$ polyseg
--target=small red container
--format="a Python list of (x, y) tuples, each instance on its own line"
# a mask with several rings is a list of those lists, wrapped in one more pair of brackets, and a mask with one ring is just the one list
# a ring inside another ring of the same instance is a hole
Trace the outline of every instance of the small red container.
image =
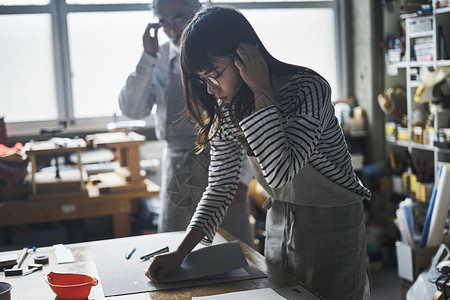
[(44, 276), (44, 281), (48, 284), (55, 294), (61, 298), (66, 299), (83, 299), (87, 298), (90, 292), (92, 286), (96, 286), (98, 284), (98, 280), (94, 278), (87, 275), (70, 273), (58, 273), (50, 272)]

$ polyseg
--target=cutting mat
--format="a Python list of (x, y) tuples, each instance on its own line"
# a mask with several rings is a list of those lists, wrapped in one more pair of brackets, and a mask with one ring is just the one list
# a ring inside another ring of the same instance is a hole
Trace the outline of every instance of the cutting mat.
[[(141, 262), (140, 256), (151, 251), (168, 245), (170, 250), (175, 249), (184, 237), (184, 232), (174, 233), (167, 234), (149, 235), (128, 238), (100, 241), (98, 241), (91, 249), (105, 297), (148, 292), (162, 290), (203, 285), (217, 283), (267, 277), (264, 273), (257, 268), (250, 262), (245, 269), (249, 275), (242, 277), (236, 277), (218, 278), (202, 280), (194, 280), (161, 284), (157, 284), (152, 282), (144, 275), (149, 265), (149, 261)], [(135, 246), (137, 250), (129, 260), (125, 260), (125, 254)], [(217, 242), (226, 242), (223, 238)]]

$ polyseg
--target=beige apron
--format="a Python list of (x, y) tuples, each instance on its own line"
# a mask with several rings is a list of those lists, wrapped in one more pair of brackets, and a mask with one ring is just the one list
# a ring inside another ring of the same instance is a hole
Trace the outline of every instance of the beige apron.
[[(161, 189), (160, 193), (161, 205), (161, 212), (158, 227), (158, 232), (178, 231), (185, 230), (189, 224), (208, 182), (208, 168), (210, 159), (209, 148), (198, 155), (194, 154), (195, 141), (194, 127), (192, 121), (187, 119), (182, 122), (179, 121), (185, 108), (184, 100), (179, 97), (179, 92), (182, 88), (181, 77), (178, 60), (174, 58), (171, 62), (169, 74), (166, 79), (166, 92), (162, 95), (163, 99), (158, 104), (158, 109), (165, 111), (165, 118), (160, 118), (159, 122), (166, 122), (158, 125), (158, 131), (166, 138), (167, 146), (163, 152), (161, 166)], [(249, 215), (248, 198), (241, 203), (230, 206), (221, 224), (220, 225), (236, 237), (250, 245), (253, 241), (249, 221)]]
[(162, 163), (162, 174), (161, 183), (162, 183), (160, 195), (162, 210), (160, 217), (160, 222), (158, 228), (159, 232), (178, 231), (185, 230), (189, 223), (200, 199), (207, 185), (209, 158), (206, 152), (196, 156), (193, 150), (176, 149), (170, 146), (163, 150)]
[[(193, 150), (178, 150), (173, 147), (167, 147), (163, 153), (162, 166), (164, 166), (162, 174), (162, 184), (160, 196), (162, 208), (162, 212), (160, 216), (159, 232), (178, 231), (185, 230), (189, 224), (198, 204), (207, 185), (209, 160), (209, 151), (205, 150), (201, 154), (196, 155)], [(242, 202), (238, 203), (235, 201), (230, 205), (220, 226), (224, 228), (235, 237), (252, 246), (252, 235), (249, 220), (249, 201), (246, 197)]]
[(268, 261), (281, 267), (307, 286), (327, 299), (369, 299), (370, 292), (368, 288), (365, 221), (362, 197), (336, 184), (323, 176), (308, 164), (286, 185), (281, 188), (271, 188), (266, 182), (263, 176), (259, 165), (255, 157), (248, 157), (256, 178), (270, 196), (265, 205), (268, 210), (266, 222), (266, 229), (265, 256)]
[(179, 93), (182, 88), (181, 77), (178, 59), (175, 55), (169, 62), (167, 76), (164, 83), (165, 92), (160, 95), (161, 99), (158, 103), (158, 108), (161, 112), (158, 121), (158, 132), (167, 140), (167, 146), (163, 151), (161, 166), (161, 189), (160, 193), (161, 205), (161, 211), (158, 228), (159, 232), (177, 231), (185, 230), (189, 223), (197, 205), (207, 185), (207, 181), (209, 161), (209, 153), (205, 152), (198, 156), (194, 154), (195, 140), (194, 124), (189, 120), (180, 121), (185, 104)]

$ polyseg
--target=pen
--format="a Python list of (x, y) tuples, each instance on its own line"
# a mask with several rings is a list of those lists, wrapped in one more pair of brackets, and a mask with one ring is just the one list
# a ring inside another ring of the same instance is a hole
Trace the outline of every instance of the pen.
[(133, 254), (136, 250), (136, 247), (133, 247), (125, 256), (126, 259), (130, 259)]
[(153, 257), (153, 256), (167, 252), (169, 252), (169, 247), (167, 246), (162, 248), (161, 248), (146, 254), (140, 257), (141, 260), (147, 260)]

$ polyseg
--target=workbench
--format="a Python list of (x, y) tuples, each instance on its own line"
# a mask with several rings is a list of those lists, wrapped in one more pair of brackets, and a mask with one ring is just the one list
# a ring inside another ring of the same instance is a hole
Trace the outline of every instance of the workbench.
[[(86, 142), (82, 139), (76, 138), (74, 139), (61, 139), (59, 144), (54, 141), (54, 140), (31, 142), (26, 143), (23, 150), (29, 158), (31, 162), (31, 186), (33, 195), (37, 194), (37, 185), (36, 181), (37, 165), (37, 156), (46, 154), (49, 155), (56, 155), (55, 163), (57, 163), (57, 156), (69, 153), (75, 152), (77, 156), (78, 166), (78, 172), (79, 172), (77, 180), (79, 184), (80, 191), (85, 189), (85, 182), (86, 178), (83, 178), (83, 173), (81, 161), (81, 152), (86, 149)], [(59, 172), (59, 168), (56, 164), (56, 177), (53, 181), (58, 183), (62, 183)]]
[(113, 222), (114, 237), (123, 237), (131, 235), (130, 221), (129, 216), (137, 211), (137, 199), (142, 198), (146, 198), (158, 196), (160, 187), (146, 178), (146, 189), (137, 188), (111, 192), (112, 193), (100, 193), (96, 186), (87, 186), (88, 192), (84, 195), (70, 195), (70, 193), (57, 199), (53, 198), (36, 200), (28, 200), (4, 202), (0, 202), (0, 227), (5, 227), (19, 225), (62, 221), (104, 216), (112, 216)]
[[(302, 285), (286, 272), (267, 262), (263, 256), (245, 244), (240, 242), (245, 257), (268, 277), (194, 286), (150, 292), (109, 297), (105, 298), (103, 293), (102, 284), (92, 249), (105, 241), (96, 241), (66, 245), (72, 252), (76, 263), (58, 264), (52, 247), (38, 248), (35, 254), (28, 255), (22, 266), (32, 263), (34, 255), (48, 255), (50, 264), (44, 266), (43, 271), (37, 271), (27, 276), (19, 276), (5, 277), (3, 272), (0, 272), (0, 281), (6, 281), (12, 285), (11, 300), (28, 299), (55, 299), (55, 295), (44, 281), (43, 274), (54, 272), (82, 273), (99, 279), (99, 285), (93, 286), (88, 299), (99, 299), (124, 300), (128, 299), (141, 300), (156, 299), (160, 300), (173, 299), (190, 299), (195, 296), (201, 296), (265, 288), (278, 288)], [(117, 239), (105, 240), (115, 248), (109, 247), (104, 251), (116, 251), (125, 245), (133, 245), (137, 239), (143, 239), (151, 245), (152, 241), (158, 239), (167, 241), (172, 238), (180, 239), (184, 232), (173, 232), (168, 233), (145, 235)], [(235, 239), (221, 228), (214, 242), (226, 242)], [(11, 251), (0, 253), (1, 255), (13, 253)], [(149, 263), (143, 262), (143, 267), (147, 268)], [(19, 254), (21, 249), (13, 252)], [(135, 260), (139, 257), (137, 252)]]

